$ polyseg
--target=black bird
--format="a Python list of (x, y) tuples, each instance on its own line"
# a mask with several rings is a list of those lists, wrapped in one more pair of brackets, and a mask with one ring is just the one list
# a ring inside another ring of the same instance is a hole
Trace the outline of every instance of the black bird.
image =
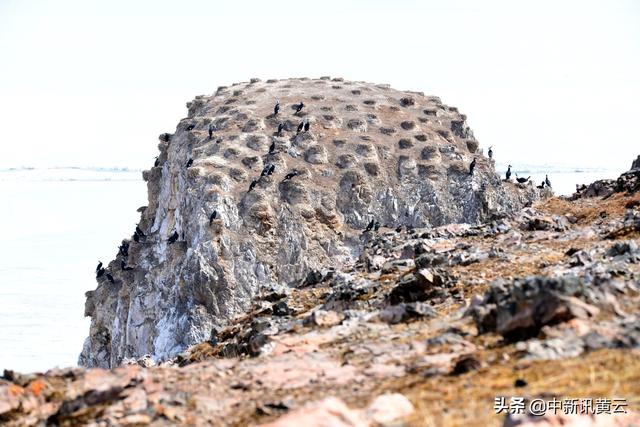
[(476, 165), (476, 159), (474, 156), (474, 158), (470, 165), (469, 170), (469, 174), (472, 175), (473, 175), (474, 170)]
[(100, 278), (104, 274), (106, 270), (103, 268), (101, 268), (97, 271), (96, 278)]
[(177, 241), (179, 237), (178, 233), (177, 231), (173, 231), (175, 232), (170, 236), (168, 240), (167, 239), (168, 244), (171, 244)]
[(108, 272), (106, 274), (107, 279), (113, 284), (114, 283), (114, 279), (112, 275)]
[(367, 232), (373, 229), (374, 225), (375, 225), (375, 221), (372, 219), (367, 226), (365, 230), (365, 232)]
[(277, 135), (281, 135), (282, 130), (284, 130), (285, 125), (283, 124), (285, 123), (279, 123), (277, 130)]
[(269, 154), (273, 153), (274, 152), (276, 147), (275, 146), (275, 142), (272, 142), (269, 148)]
[(288, 180), (298, 175), (300, 173), (296, 170), (293, 171), (289, 173), (285, 176), (284, 180)]
[(510, 180), (511, 174), (512, 174), (511, 171), (511, 167), (513, 166), (509, 165), (508, 164), (508, 169), (506, 173), (506, 180)]
[(140, 237), (137, 232), (134, 232), (133, 236), (133, 240), (138, 243), (140, 241)]
[(208, 132), (209, 140), (213, 139), (212, 138), (213, 133), (216, 129), (215, 125), (212, 123), (210, 123), (208, 128)]
[(159, 158), (157, 157), (155, 157), (154, 167), (158, 167), (159, 165)]
[(303, 102), (299, 102), (301, 103), (295, 106), (296, 112), (297, 113), (298, 113), (302, 110), (304, 106)]
[(121, 270), (126, 271), (131, 271), (135, 269), (132, 267), (127, 266), (124, 260), (121, 260)]
[(297, 128), (297, 133), (300, 133), (304, 127), (304, 122), (300, 122)]
[(96, 273), (101, 269), (103, 264), (102, 263), (100, 260), (96, 268)]
[(209, 225), (210, 227), (213, 221), (217, 216), (217, 212), (215, 209), (211, 214), (209, 218)]
[(274, 107), (274, 116), (278, 114), (280, 107), (279, 101), (277, 101)]
[(488, 150), (488, 156), (491, 160), (492, 159), (493, 153), (491, 145)]
[(378, 231), (380, 226), (380, 224), (377, 220), (374, 225), (374, 231)]
[(526, 178), (519, 177), (518, 178), (516, 173), (516, 175), (516, 179), (518, 183), (526, 183), (530, 178), (530, 176)]
[(191, 167), (193, 163), (193, 159), (191, 158), (187, 161), (186, 165), (186, 169), (187, 168)]
[(272, 175), (274, 173), (275, 169), (275, 165), (271, 165), (268, 170), (267, 175)]
[(310, 124), (308, 120), (307, 120), (304, 125), (304, 131), (307, 132), (308, 132), (310, 128)]
[(136, 225), (136, 227), (135, 232), (141, 237), (146, 237), (146, 236), (139, 227), (139, 225)]
[(249, 187), (248, 193), (249, 192), (251, 192), (257, 184), (259, 180), (253, 179)]
[(543, 189), (545, 185), (545, 181), (542, 181), (540, 185), (536, 186), (536, 188), (541, 189)]
[(552, 187), (551, 184), (550, 179), (549, 181), (548, 175), (545, 175), (545, 183), (547, 186), (548, 187)]
[(402, 225), (400, 225), (394, 230), (398, 233), (400, 233), (402, 230)]
[(262, 171), (260, 176), (262, 177), (267, 175), (268, 173), (269, 167), (268, 165), (264, 167)]
[(128, 253), (129, 243), (127, 242), (123, 242), (119, 247), (119, 254), (123, 255), (124, 257), (128, 257)]

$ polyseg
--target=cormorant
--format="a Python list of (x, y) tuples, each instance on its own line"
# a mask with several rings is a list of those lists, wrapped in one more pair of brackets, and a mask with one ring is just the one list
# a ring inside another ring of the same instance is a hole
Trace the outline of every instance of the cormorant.
[(273, 153), (274, 152), (276, 147), (275, 146), (275, 142), (272, 142), (269, 148), (269, 154)]
[(210, 227), (213, 221), (217, 216), (217, 212), (215, 209), (211, 214), (209, 218), (209, 225)]
[(310, 122), (307, 120), (304, 125), (304, 131), (307, 132), (309, 131), (310, 127)]
[(107, 279), (113, 284), (114, 283), (114, 279), (112, 275), (108, 272), (106, 274)]
[(304, 122), (300, 122), (297, 128), (297, 133), (300, 133), (304, 127)]
[(257, 184), (259, 180), (253, 179), (249, 187), (248, 193), (249, 192), (251, 192)]
[(191, 158), (187, 161), (186, 165), (186, 169), (187, 168), (191, 167), (193, 163), (193, 159)]
[(274, 107), (274, 116), (278, 114), (280, 107), (279, 101), (277, 101)]
[(101, 269), (103, 264), (102, 263), (100, 260), (96, 268), (96, 273)]
[(300, 173), (296, 170), (293, 171), (287, 174), (284, 178), (284, 180), (288, 180), (298, 175)]
[(157, 155), (155, 158), (154, 167), (158, 167), (159, 165), (159, 158)]
[(139, 243), (140, 239), (140, 237), (137, 232), (134, 232), (133, 236), (133, 240), (138, 243)]
[(96, 278), (100, 278), (104, 274), (106, 270), (103, 268), (101, 268), (97, 271)]
[(545, 183), (547, 186), (548, 187), (552, 187), (551, 184), (550, 179), (549, 181), (548, 175), (545, 175)]
[(374, 231), (378, 231), (380, 226), (380, 224), (377, 220), (374, 225)]
[(272, 175), (274, 173), (275, 169), (275, 165), (272, 164), (269, 168), (268, 173), (267, 171), (267, 175)]
[(488, 156), (491, 160), (492, 159), (493, 153), (491, 145), (488, 150)]
[(128, 267), (123, 259), (122, 261), (121, 259), (121, 270), (126, 271), (131, 271), (135, 269), (132, 267)]
[(518, 183), (526, 183), (530, 178), (530, 176), (526, 178), (519, 177), (518, 178), (516, 173), (516, 175), (516, 179)]
[(303, 102), (300, 102), (300, 104), (295, 106), (296, 112), (297, 113), (298, 113), (302, 110), (304, 106)]
[(282, 130), (284, 130), (285, 124), (283, 123), (279, 123), (277, 130), (277, 135), (281, 135)]
[(128, 257), (128, 253), (129, 243), (127, 242), (123, 242), (119, 247), (119, 253), (125, 257)]
[(208, 129), (209, 140), (213, 139), (212, 138), (213, 133), (216, 129), (215, 125), (212, 123), (210, 123)]
[(365, 230), (365, 232), (367, 232), (373, 229), (374, 225), (375, 225), (375, 221), (372, 219), (367, 226)]
[(470, 165), (469, 170), (469, 174), (472, 175), (473, 175), (474, 170), (476, 165), (476, 159), (474, 156), (474, 158)]
[(268, 173), (269, 167), (267, 164), (263, 169), (260, 176), (262, 177), (267, 175)]
[(167, 239), (168, 244), (172, 244), (172, 243), (176, 242), (179, 237), (178, 233), (177, 231), (173, 231), (175, 232), (170, 236), (168, 240)]
[(545, 185), (545, 181), (542, 181), (540, 185), (536, 186), (536, 188), (541, 189), (543, 189)]
[(509, 165), (508, 164), (508, 169), (506, 173), (506, 180), (510, 180), (511, 174), (512, 174), (511, 171), (511, 167), (513, 166)]
[(146, 236), (139, 227), (139, 225), (136, 225), (136, 229), (135, 230), (137, 234), (141, 237), (146, 237)]

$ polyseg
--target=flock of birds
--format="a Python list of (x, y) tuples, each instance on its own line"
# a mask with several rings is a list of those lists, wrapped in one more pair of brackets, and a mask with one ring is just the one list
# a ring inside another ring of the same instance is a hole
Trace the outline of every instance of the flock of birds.
[[(275, 171), (275, 164), (266, 164), (259, 177), (252, 179), (247, 193), (251, 192), (257, 185), (263, 177), (272, 175)], [(125, 241), (120, 245), (118, 254), (122, 256), (121, 263), (121, 271), (131, 271), (135, 269), (127, 264), (126, 259), (128, 258), (129, 242)], [(96, 278), (106, 277), (111, 283), (115, 283), (113, 276), (109, 271), (104, 268), (100, 260), (96, 268)], [(137, 224), (132, 238), (137, 244), (142, 240), (146, 240), (146, 235)], [(298, 125), (296, 129), (296, 136), (301, 132), (310, 132), (310, 124), (309, 120), (302, 120)], [(377, 231), (381, 226), (379, 222), (372, 219), (368, 224), (363, 233), (371, 231)], [(215, 123), (210, 123), (208, 127), (208, 137), (211, 141), (217, 129)], [(276, 135), (281, 136), (283, 131), (289, 130), (285, 121), (278, 124)], [(168, 245), (176, 242), (180, 237), (176, 229), (167, 240)], [(292, 179), (301, 173), (295, 169), (285, 175), (283, 182)], [(298, 104), (294, 104), (295, 115), (299, 115), (305, 106), (302, 101)], [(469, 175), (473, 175), (478, 160), (474, 157), (469, 166)], [(551, 182), (546, 174), (545, 179), (537, 188), (551, 187)], [(210, 227), (219, 214), (215, 209), (209, 216), (209, 225)], [(273, 117), (277, 117), (280, 111), (280, 104), (277, 100), (273, 110)], [(530, 176), (526, 178), (518, 177), (516, 172), (516, 182), (523, 184), (529, 181)], [(268, 155), (274, 154), (276, 150), (275, 142), (272, 141), (268, 151)], [(505, 181), (510, 181), (512, 173), (511, 170), (512, 166), (508, 165)], [(194, 160), (190, 157), (184, 166), (189, 169), (193, 164)], [(491, 146), (488, 150), (488, 156), (491, 160), (494, 154)], [(195, 128), (195, 124), (189, 124), (185, 130), (190, 131)], [(154, 167), (159, 167), (159, 158), (155, 157)], [(398, 233), (402, 231), (402, 224), (394, 229)], [(223, 138), (218, 138), (215, 143), (220, 143)], [(411, 226), (407, 226), (407, 230), (411, 230)]]

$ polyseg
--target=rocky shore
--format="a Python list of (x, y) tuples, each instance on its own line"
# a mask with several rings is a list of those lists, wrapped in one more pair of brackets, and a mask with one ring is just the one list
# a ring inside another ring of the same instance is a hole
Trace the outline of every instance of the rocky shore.
[[(128, 255), (121, 254), (108, 266), (116, 283), (100, 278), (98, 289), (88, 294), (87, 315), (92, 316), (92, 330), (78, 367), (27, 375), (6, 370), (0, 382), (0, 423), (13, 426), (34, 425), (142, 426), (146, 425), (391, 426), (557, 426), (640, 426), (640, 161), (617, 180), (598, 181), (568, 198), (554, 197), (549, 189), (501, 181), (456, 110), (433, 98), (357, 83), (322, 79), (283, 83), (289, 91), (306, 88), (305, 111), (319, 134), (272, 136), (282, 152), (256, 154), (258, 166), (238, 181), (221, 175), (243, 164), (252, 149), (237, 148), (238, 156), (225, 157), (231, 134), (242, 133), (252, 120), (242, 105), (267, 118), (274, 105), (255, 99), (267, 83), (256, 82), (219, 90), (218, 98), (198, 98), (190, 106), (190, 116), (172, 137), (162, 137), (159, 165), (147, 173), (150, 204), (142, 210), (142, 242), (128, 241)], [(550, 401), (574, 398), (624, 399), (623, 413), (595, 412), (595, 408), (570, 417), (549, 411), (541, 417), (495, 410), (500, 397)], [(349, 105), (382, 121), (361, 124), (377, 138), (367, 143), (343, 125), (353, 119), (335, 112)], [(224, 128), (224, 122), (205, 121), (210, 102), (237, 110), (243, 127)], [(278, 179), (262, 181), (247, 194), (252, 175), (275, 163)], [(438, 159), (418, 161), (407, 176), (403, 150), (412, 149), (411, 160), (428, 148)], [(338, 149), (325, 151), (326, 162), (308, 163), (327, 141)], [(428, 136), (403, 149), (404, 131)], [(249, 127), (270, 129), (281, 120), (271, 117)], [(283, 110), (299, 100), (300, 92), (280, 99)], [(350, 153), (357, 161), (344, 169), (335, 163)], [(358, 145), (372, 144), (371, 152), (361, 159)], [(328, 105), (327, 85), (341, 94)], [(379, 175), (369, 176), (366, 164), (375, 161)], [(303, 173), (288, 181), (283, 176), (294, 168)], [(180, 239), (171, 245), (166, 240), (176, 228)], [(467, 166), (475, 156), (479, 163), (472, 176)], [(209, 123), (217, 124), (211, 142), (206, 133)], [(435, 173), (420, 176), (422, 161)], [(173, 343), (160, 352), (153, 343)], [(135, 270), (119, 270), (122, 259)], [(419, 193), (423, 182), (428, 182), (429, 192)], [(417, 193), (422, 207), (410, 202)], [(190, 154), (200, 152), (186, 169)], [(339, 189), (350, 195), (340, 202)], [(448, 138), (435, 130), (447, 127)], [(295, 125), (293, 110), (285, 115)], [(380, 226), (366, 227), (373, 218)], [(213, 209), (220, 215), (209, 221)]]

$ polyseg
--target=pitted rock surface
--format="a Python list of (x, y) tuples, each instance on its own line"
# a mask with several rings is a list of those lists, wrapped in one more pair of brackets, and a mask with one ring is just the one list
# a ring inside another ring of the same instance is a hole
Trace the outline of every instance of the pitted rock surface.
[[(413, 92), (400, 92), (385, 85), (321, 78), (258, 81), (219, 88), (213, 96), (199, 96), (187, 104), (188, 117), (180, 121), (174, 133), (160, 135), (158, 165), (143, 173), (148, 185), (148, 206), (143, 208), (139, 225), (144, 234), (138, 241), (127, 239), (128, 248), (107, 266), (114, 283), (103, 274), (96, 289), (87, 293), (86, 313), (93, 321), (79, 361), (83, 366), (114, 367), (126, 359), (149, 355), (156, 360), (169, 358), (193, 344), (209, 339), (214, 328), (223, 326), (249, 308), (253, 297), (265, 287), (299, 283), (309, 272), (329, 266), (340, 266), (357, 259), (362, 251), (362, 232), (372, 219), (380, 223), (380, 231), (398, 227), (430, 227), (453, 223), (477, 223), (517, 211), (539, 197), (534, 186), (503, 183), (495, 172), (493, 162), (483, 156), (464, 115), (433, 97)], [(469, 165), (474, 157), (478, 158), (474, 174), (469, 175)], [(305, 105), (298, 114), (294, 109), (301, 101)], [(178, 238), (171, 245), (167, 239), (176, 233)], [(122, 260), (134, 270), (122, 270)], [(274, 116), (276, 99), (281, 110)], [(278, 135), (278, 125), (285, 127)]]

